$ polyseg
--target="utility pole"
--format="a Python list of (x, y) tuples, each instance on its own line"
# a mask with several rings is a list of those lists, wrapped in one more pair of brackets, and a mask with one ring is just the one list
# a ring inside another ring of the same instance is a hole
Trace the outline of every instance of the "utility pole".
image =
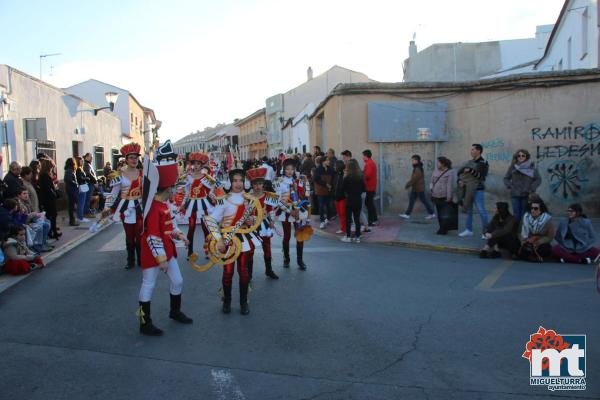
[(49, 54), (43, 54), (39, 55), (40, 64), (39, 79), (42, 80), (42, 62), (43, 58), (62, 55), (62, 53), (53, 53)]

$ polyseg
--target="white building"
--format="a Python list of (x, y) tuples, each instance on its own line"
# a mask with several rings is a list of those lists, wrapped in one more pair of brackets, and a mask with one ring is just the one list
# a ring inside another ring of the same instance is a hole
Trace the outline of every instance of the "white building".
[(152, 130), (144, 124), (146, 119), (144, 107), (133, 95), (130, 91), (93, 79), (91, 79), (64, 89), (68, 92), (82, 98), (95, 104), (102, 104), (106, 92), (114, 92), (119, 94), (118, 98), (115, 104), (113, 113), (121, 119), (121, 132), (119, 139), (123, 145), (132, 142), (136, 142), (142, 145), (142, 151), (146, 148), (147, 144), (151, 142)]
[(374, 82), (365, 74), (335, 65), (324, 73), (313, 78), (312, 67), (307, 69), (307, 81), (285, 93), (272, 96), (267, 99), (266, 103), (269, 155), (273, 157), (282, 152), (286, 152), (296, 146), (291, 136), (292, 129), (285, 130), (288, 137), (284, 139), (283, 128), (287, 121), (295, 118), (309, 103), (318, 104), (325, 99), (337, 84), (345, 83)]
[(534, 65), (542, 56), (552, 29), (552, 25), (541, 25), (536, 27), (535, 37), (531, 38), (470, 43), (436, 43), (419, 52), (414, 41), (409, 42), (409, 57), (405, 60), (403, 65), (405, 82), (452, 82), (469, 81), (531, 71)]
[(312, 147), (310, 143), (309, 116), (315, 111), (316, 107), (314, 103), (309, 103), (295, 116), (291, 123), (292, 135), (291, 146), (293, 150), (293, 153), (303, 153), (312, 152)]
[(535, 65), (535, 71), (556, 71), (570, 69), (586, 69), (599, 67), (599, 38), (600, 30), (598, 17), (600, 10), (598, 0), (566, 0), (555, 24), (542, 57)]
[(95, 109), (107, 106), (104, 97), (96, 104), (91, 103), (11, 67), (6, 65), (0, 65), (0, 142), (2, 158), (2, 170), (6, 173), (9, 162), (16, 161), (23, 165), (28, 165), (30, 161), (36, 158), (36, 154), (42, 152), (47, 154), (56, 161), (60, 180), (64, 175), (64, 166), (66, 159), (76, 155), (83, 155), (88, 152), (93, 153), (95, 169), (101, 170), (113, 150), (119, 149), (121, 145), (119, 138), (121, 130), (120, 119), (106, 110), (94, 112)]

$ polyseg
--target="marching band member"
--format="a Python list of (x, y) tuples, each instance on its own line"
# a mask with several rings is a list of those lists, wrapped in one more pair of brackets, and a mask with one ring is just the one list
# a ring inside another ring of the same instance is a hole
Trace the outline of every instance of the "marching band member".
[(151, 300), (156, 281), (160, 271), (165, 272), (171, 282), (170, 287), (170, 318), (184, 324), (190, 324), (194, 321), (181, 312), (181, 296), (183, 284), (183, 279), (177, 261), (177, 255), (174, 240), (182, 240), (185, 244), (189, 244), (185, 236), (174, 224), (168, 202), (170, 196), (178, 178), (176, 156), (173, 152), (170, 141), (168, 141), (158, 148), (156, 162), (145, 161), (144, 176), (150, 184), (144, 187), (144, 231), (141, 237), (141, 264), (143, 271), (143, 278), (139, 296), (139, 307), (138, 314), (140, 322), (140, 333), (152, 336), (160, 336), (164, 332), (153, 325), (151, 317)]
[(199, 152), (194, 152), (189, 155), (190, 167), (185, 188), (186, 193), (184, 202), (181, 212), (185, 211), (185, 217), (189, 219), (188, 231), (187, 238), (190, 244), (188, 248), (188, 258), (193, 252), (194, 235), (197, 222), (200, 223), (205, 238), (204, 243), (206, 244), (209, 233), (204, 222), (204, 217), (210, 214), (213, 209), (213, 205), (209, 199), (210, 193), (215, 186), (215, 181), (210, 174), (209, 158), (206, 154)]
[[(272, 269), (271, 240), (273, 236), (274, 220), (274, 208), (278, 203), (276, 194), (271, 192), (264, 192), (265, 181), (268, 170), (263, 167), (248, 170), (246, 173), (247, 179), (251, 182), (252, 190), (251, 194), (260, 201), (263, 211), (263, 219), (257, 232), (261, 239), (264, 256), (265, 270), (265, 275), (273, 279), (279, 279)], [(252, 279), (253, 271), (253, 257), (250, 257), (248, 267), (250, 280)]]
[(120, 152), (125, 158), (126, 165), (112, 174), (110, 184), (111, 189), (110, 198), (112, 202), (106, 201), (105, 212), (103, 212), (103, 216), (113, 213), (115, 221), (121, 220), (125, 231), (127, 255), (127, 263), (124, 269), (130, 269), (134, 267), (137, 253), (137, 264), (140, 265), (140, 236), (143, 228), (142, 223), (142, 208), (141, 204), (142, 194), (142, 170), (138, 169), (138, 165), (140, 156), (140, 145), (136, 143), (131, 143), (121, 147)]
[[(230, 191), (224, 198), (223, 204), (218, 204), (210, 215), (206, 217), (206, 224), (212, 236), (218, 241), (217, 248), (222, 254), (228, 250), (223, 240), (222, 229), (239, 226), (251, 226), (255, 223), (251, 203), (254, 199), (251, 195), (244, 193), (245, 172), (241, 169), (232, 169), (229, 173)], [(249, 260), (252, 256), (254, 248), (261, 242), (254, 232), (242, 234), (238, 233), (237, 237), (241, 242), (241, 252), (236, 260), (224, 266), (222, 279), (223, 301), (222, 311), (227, 314), (231, 312), (231, 306), (232, 284), (235, 264), (237, 260), (237, 269), (239, 277), (239, 283), (241, 314), (245, 315), (249, 314), (248, 297), (249, 278), (248, 269)]]
[(291, 236), (291, 227), (293, 223), (296, 239), (297, 261), (300, 270), (306, 270), (307, 266), (303, 260), (303, 246), (306, 239), (304, 234), (299, 236), (300, 231), (308, 231), (312, 233), (309, 223), (308, 199), (310, 195), (307, 177), (302, 176), (296, 177), (296, 160), (288, 158), (283, 161), (283, 177), (276, 181), (275, 185), (277, 194), (279, 199), (278, 209), (276, 213), (282, 224), (284, 236), (283, 236), (284, 268), (289, 268), (290, 264), (289, 247), (289, 243)]

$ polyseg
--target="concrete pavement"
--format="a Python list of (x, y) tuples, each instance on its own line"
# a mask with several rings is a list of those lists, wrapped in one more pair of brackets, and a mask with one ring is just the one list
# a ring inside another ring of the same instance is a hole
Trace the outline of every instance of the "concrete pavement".
[[(372, 229), (371, 233), (364, 234), (360, 239), (367, 243), (376, 243), (448, 252), (475, 254), (479, 253), (484, 243), (481, 237), (482, 228), (480, 219), (478, 215), (474, 215), (474, 236), (461, 238), (457, 235), (464, 230), (465, 214), (459, 214), (459, 230), (449, 232), (445, 235), (437, 235), (438, 223), (436, 218), (429, 220), (425, 219), (425, 214), (414, 213), (408, 221), (395, 215), (388, 215), (380, 216), (378, 226)], [(341, 238), (343, 234), (336, 234), (340, 226), (337, 218), (330, 223), (325, 229), (319, 229), (319, 216), (312, 216), (312, 226), (318, 234), (325, 235), (332, 238), (336, 237)], [(592, 222), (597, 232), (600, 232), (600, 218), (591, 218)], [(558, 218), (563, 218), (559, 214)]]
[[(477, 257), (369, 244), (347, 244), (317, 236), (306, 247), (307, 272), (283, 269), (279, 239), (275, 239), (274, 262), (280, 281), (265, 279), (258, 251), (249, 316), (239, 315), (238, 293), (234, 290), (232, 315), (221, 315), (217, 290), (220, 285), (220, 267), (198, 274), (180, 260), (184, 280), (183, 310), (196, 320), (192, 326), (181, 326), (168, 319), (168, 281), (160, 276), (153, 300), (153, 320), (166, 331), (163, 338), (142, 337), (137, 331), (135, 312), (141, 276), (139, 269), (123, 271), (122, 228), (115, 224), (19, 284), (0, 294), (0, 365), (2, 397), (36, 399), (306, 399), (427, 399), (598, 398), (600, 394), (599, 350), (600, 325), (592, 323), (597, 319), (600, 297), (594, 292), (591, 267), (555, 264), (531, 264), (501, 260), (481, 260)], [(527, 339), (541, 325), (565, 333), (588, 334), (588, 389), (584, 392), (550, 392), (542, 387), (529, 387), (529, 363), (521, 357)]]

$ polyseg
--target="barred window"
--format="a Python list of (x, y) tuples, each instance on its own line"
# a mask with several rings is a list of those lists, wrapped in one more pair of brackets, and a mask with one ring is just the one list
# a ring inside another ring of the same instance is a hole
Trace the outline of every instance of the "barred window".
[(101, 176), (104, 166), (104, 148), (102, 147), (95, 146), (94, 149), (94, 156), (95, 168), (96, 172), (100, 174)]
[(53, 141), (36, 140), (36, 154), (42, 153), (45, 154), (52, 159), (56, 161), (56, 143)]

